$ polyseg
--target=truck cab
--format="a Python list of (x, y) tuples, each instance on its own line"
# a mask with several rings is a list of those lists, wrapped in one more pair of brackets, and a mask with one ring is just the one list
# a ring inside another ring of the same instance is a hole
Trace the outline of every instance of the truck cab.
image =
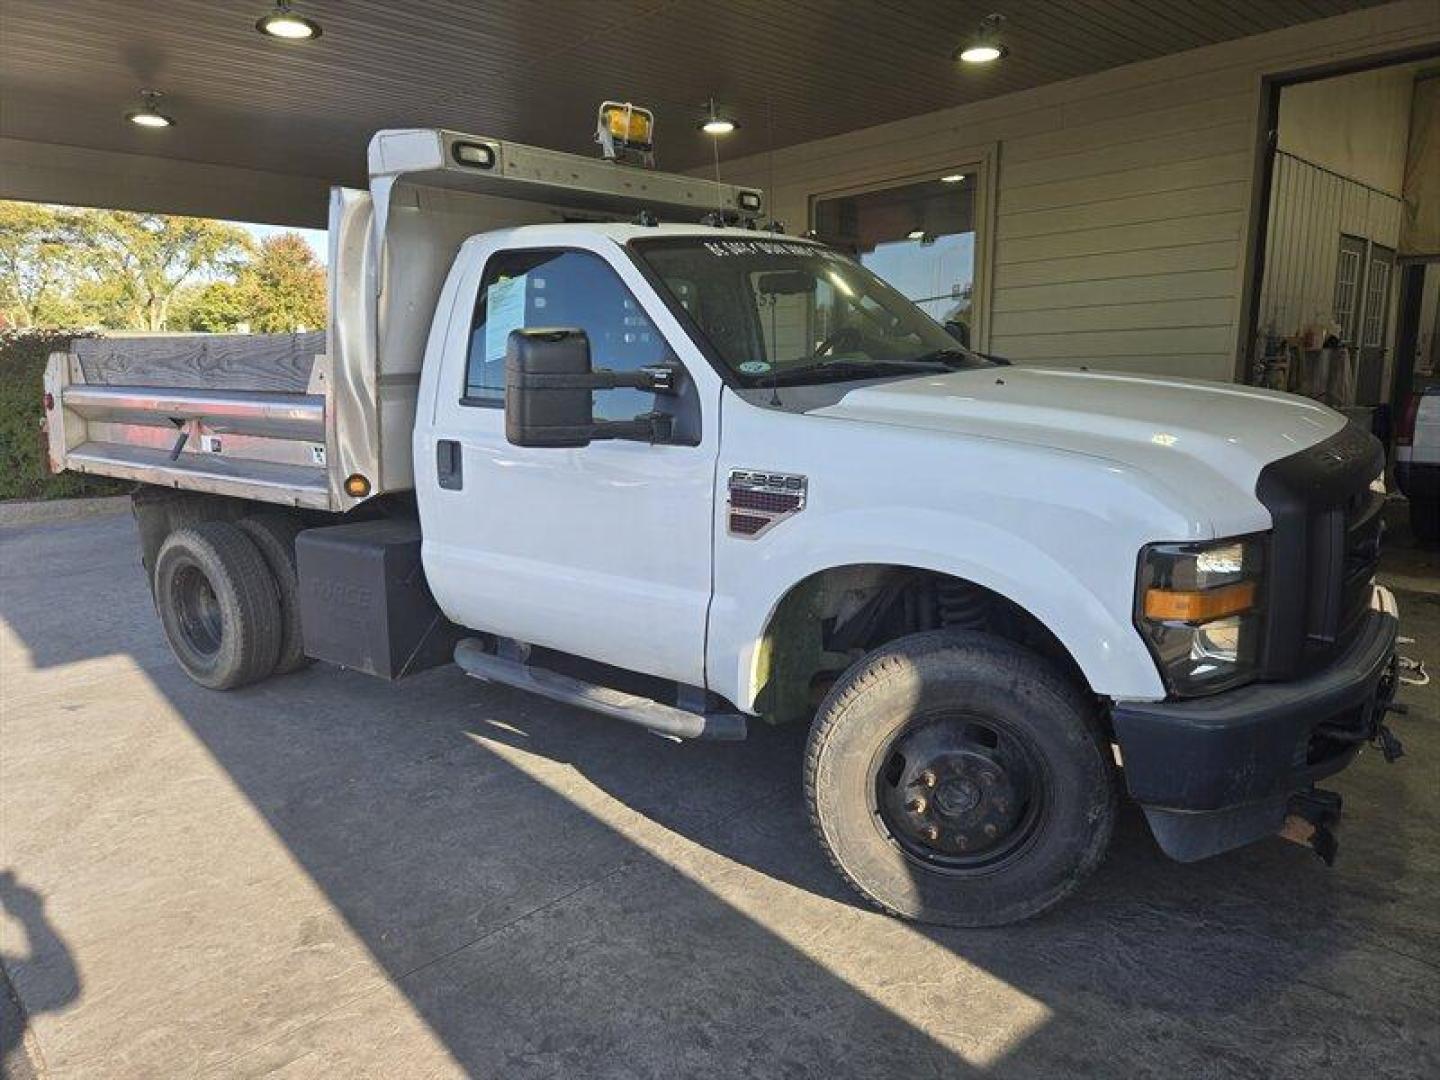
[[(377, 135), (370, 193), (337, 192), (332, 203), (332, 324), (301, 395), (169, 386), (163, 395), (89, 385), (83, 356), (53, 359), (47, 385), (61, 404), (49, 428), (55, 463), (136, 478), (142, 550), (168, 638), (193, 677), (223, 689), (318, 658), (392, 677), (451, 657), (468, 673), (589, 707), (673, 738), (739, 738), (757, 722), (811, 724), (803, 775), (809, 816), (836, 869), (869, 901), (898, 915), (959, 926), (1012, 922), (1059, 902), (1102, 858), (1121, 793), (1141, 803), (1159, 846), (1182, 861), (1205, 857), (1282, 831), (1331, 855), (1339, 799), (1314, 787), (1372, 742), (1398, 757), (1389, 727), (1398, 610), (1374, 580), (1383, 494), (1381, 446), (1323, 405), (1270, 391), (1176, 379), (1013, 366), (972, 352), (870, 271), (826, 244), (758, 226), (763, 194), (438, 131)], [(166, 462), (156, 448), (166, 424), (204, 445), (221, 424), (247, 440), (224, 462), (179, 440)], [(275, 426), (285, 404), (313, 419)], [(311, 471), (288, 490), (280, 466)], [(287, 514), (256, 513), (289, 495)]]

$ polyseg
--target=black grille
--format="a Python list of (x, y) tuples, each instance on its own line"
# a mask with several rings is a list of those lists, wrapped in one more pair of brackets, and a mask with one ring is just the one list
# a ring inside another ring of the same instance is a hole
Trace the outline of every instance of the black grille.
[(799, 509), (801, 501), (799, 495), (768, 492), (745, 489), (731, 489), (729, 496), (730, 504), (736, 509), (760, 511), (773, 514), (784, 514), (793, 512)]
[(771, 522), (769, 518), (735, 513), (731, 513), (729, 520), (729, 528), (731, 532), (741, 535), (755, 535)]
[(1265, 466), (1257, 483), (1257, 496), (1272, 514), (1273, 526), (1263, 664), (1267, 679), (1290, 679), (1325, 666), (1347, 644), (1368, 607), (1370, 582), (1378, 561), (1384, 497), (1368, 486), (1383, 468), (1383, 449), (1373, 436), (1351, 424), (1336, 435), (1311, 448)]

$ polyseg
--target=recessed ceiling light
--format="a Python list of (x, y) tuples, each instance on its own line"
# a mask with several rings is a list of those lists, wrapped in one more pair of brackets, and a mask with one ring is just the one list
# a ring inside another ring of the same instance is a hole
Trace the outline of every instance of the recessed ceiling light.
[(939, 181), (946, 184), (956, 184), (962, 182), (965, 178), (965, 174), (958, 173), (942, 176)]
[(964, 62), (971, 63), (987, 63), (1001, 58), (1004, 54), (1003, 48), (997, 45), (987, 44), (976, 44), (964, 48), (959, 54), (959, 59)]
[(718, 136), (731, 134), (739, 127), (738, 123), (732, 118), (719, 113), (713, 99), (708, 102), (708, 109), (707, 113), (698, 126), (701, 131), (712, 136)]
[(286, 0), (279, 0), (274, 11), (259, 19), (255, 25), (257, 30), (264, 35), (287, 41), (299, 41), (312, 40), (322, 35), (322, 28), (318, 22), (295, 14)]
[(953, 56), (964, 63), (979, 64), (989, 63), (1008, 55), (1008, 49), (999, 39), (1001, 25), (1005, 22), (1004, 17), (998, 14), (991, 14), (984, 19), (975, 37), (960, 47)]
[(175, 125), (175, 121), (171, 116), (160, 112), (156, 106), (159, 98), (163, 96), (160, 92), (143, 88), (140, 92), (141, 107), (127, 112), (125, 116), (128, 121), (138, 126), (149, 128), (167, 128)]

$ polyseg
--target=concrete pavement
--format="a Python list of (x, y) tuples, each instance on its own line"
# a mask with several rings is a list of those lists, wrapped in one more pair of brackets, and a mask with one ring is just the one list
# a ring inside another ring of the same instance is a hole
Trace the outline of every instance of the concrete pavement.
[[(1278, 840), (1188, 867), (1164, 859), (1134, 812), (1127, 812), (1102, 871), (1060, 910), (1021, 926), (982, 933), (923, 930), (862, 910), (832, 876), (803, 823), (798, 782), (804, 731), (759, 731), (744, 745), (675, 745), (604, 719), (440, 670), (394, 686), (324, 666), (226, 695), (198, 689), (173, 664), (148, 599), (128, 517), (0, 530), (0, 958), (25, 1008), (39, 1074), (54, 1076), (886, 1076), (1415, 1076), (1440, 1074), (1440, 851), (1440, 683), (1403, 692), (1418, 713), (1398, 725), (1410, 754), (1393, 767), (1371, 752), (1334, 784), (1347, 799), (1337, 868)], [(1405, 594), (1405, 631), (1440, 670), (1440, 602)], [(18, 1068), (16, 1023), (5, 1023), (5, 1053)]]

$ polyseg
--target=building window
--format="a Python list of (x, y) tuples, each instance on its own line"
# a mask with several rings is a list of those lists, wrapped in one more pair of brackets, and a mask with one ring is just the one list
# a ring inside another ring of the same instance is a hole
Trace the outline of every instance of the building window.
[(1362, 340), (1364, 347), (1375, 348), (1384, 346), (1384, 330), (1390, 263), (1385, 259), (1375, 258), (1371, 260), (1367, 280), (1365, 314)]
[(1334, 306), (1334, 315), (1341, 328), (1341, 337), (1350, 342), (1355, 342), (1355, 318), (1359, 274), (1364, 243), (1349, 237), (1342, 237), (1337, 264), (1337, 273)]
[(966, 328), (967, 335), (973, 329), (976, 246), (977, 172), (956, 170), (942, 177), (845, 196), (820, 198), (814, 204), (814, 228), (822, 240), (849, 253), (941, 323), (956, 323)]

